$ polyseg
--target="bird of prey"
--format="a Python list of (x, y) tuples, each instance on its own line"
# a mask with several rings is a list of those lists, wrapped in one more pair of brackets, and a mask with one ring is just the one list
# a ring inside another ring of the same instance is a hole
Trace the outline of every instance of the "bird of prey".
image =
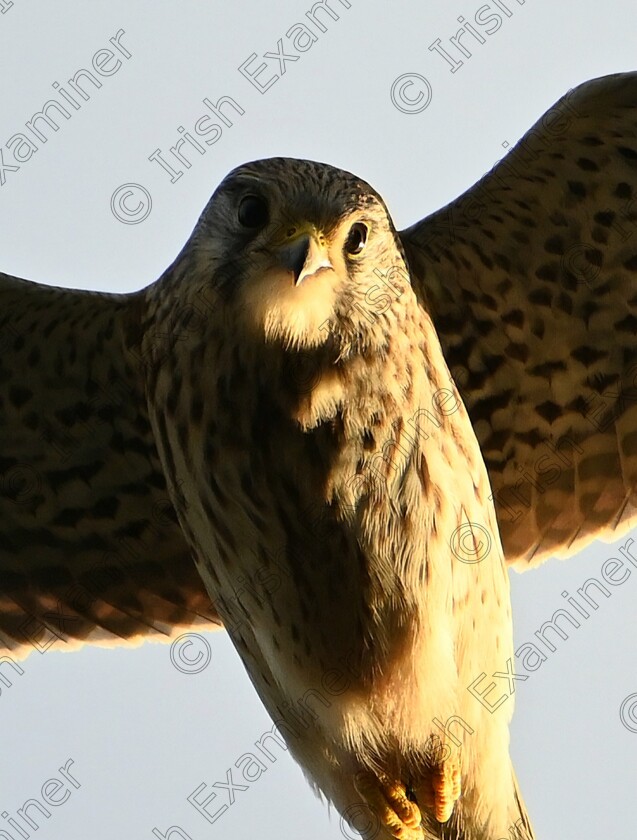
[[(351, 804), (364, 802), (377, 821), (369, 837), (496, 839), (533, 836), (507, 752), (511, 700), (495, 708), (471, 688), (481, 675), (510, 673), (512, 638), (505, 561), (522, 565), (574, 550), (593, 537), (612, 537), (635, 522), (637, 317), (634, 185), (637, 168), (637, 73), (590, 81), (561, 99), (490, 174), (447, 208), (398, 234), (380, 196), (361, 179), (323, 164), (275, 158), (238, 167), (218, 187), (182, 252), (156, 283), (133, 295), (107, 295), (50, 288), (0, 274), (0, 640), (12, 656), (61, 640), (68, 646), (173, 637), (185, 628), (226, 627), (264, 704), (311, 781), (347, 817)], [(298, 705), (309, 693), (320, 702)]]

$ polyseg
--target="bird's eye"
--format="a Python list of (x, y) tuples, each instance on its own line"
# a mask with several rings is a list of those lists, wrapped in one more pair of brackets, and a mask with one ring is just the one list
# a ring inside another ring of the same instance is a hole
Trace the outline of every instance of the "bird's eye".
[(243, 227), (254, 229), (261, 227), (267, 223), (268, 219), (268, 206), (266, 202), (262, 197), (254, 195), (248, 195), (241, 200), (238, 210), (238, 220)]
[(360, 222), (353, 225), (350, 230), (344, 247), (347, 254), (352, 255), (357, 255), (361, 253), (366, 244), (368, 232), (368, 226)]

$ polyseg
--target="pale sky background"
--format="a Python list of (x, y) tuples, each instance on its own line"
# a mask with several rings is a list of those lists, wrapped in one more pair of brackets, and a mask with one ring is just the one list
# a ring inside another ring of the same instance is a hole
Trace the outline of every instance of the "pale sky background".
[[(327, 31), (262, 95), (236, 69), (253, 53), (273, 52), (280, 37), (287, 52), (299, 55), (284, 34), (311, 8), (310, 0), (280, 0), (274, 5), (253, 0), (236, 4), (115, 0), (105, 3), (0, 0), (0, 136), (5, 164), (14, 162), (4, 145), (49, 98), (58, 97), (52, 82), (63, 85), (122, 29), (121, 43), (131, 53), (49, 140), (0, 186), (0, 270), (53, 285), (127, 292), (151, 283), (179, 251), (213, 189), (233, 166), (252, 159), (280, 154), (321, 160), (355, 171), (383, 194), (400, 228), (446, 203), (477, 180), (563, 92), (592, 77), (635, 68), (634, 0), (587, 4), (549, 0), (505, 0), (512, 13), (483, 45), (465, 38), (474, 53), (455, 74), (428, 46), (438, 38), (447, 47), (462, 15), (472, 24), (482, 0), (352, 0), (350, 8), (331, 0), (340, 20), (326, 20)], [(181, 674), (171, 663), (169, 646), (147, 644), (138, 649), (32, 653), (11, 686), (0, 685), (0, 811), (10, 816), (70, 759), (80, 785), (33, 834), (40, 840), (146, 840), (176, 824), (193, 840), (344, 839), (358, 837), (315, 800), (298, 767), (284, 753), (249, 785), (235, 767), (232, 779), (248, 786), (212, 826), (186, 800), (201, 783), (225, 782), (228, 770), (271, 725), (227, 637), (210, 634), (211, 662), (200, 674)], [(511, 747), (521, 785), (539, 840), (585, 840), (634, 836), (637, 760), (637, 654), (636, 631), (637, 569), (518, 688)], [(512, 576), (516, 647), (522, 644), (565, 603), (562, 591), (574, 592), (618, 551), (597, 543), (570, 561), (551, 561), (538, 571)], [(165, 151), (206, 112), (202, 98), (217, 99), (231, 95), (245, 111), (202, 156), (192, 151), (193, 164), (175, 184), (149, 157), (158, 147)], [(406, 72), (426, 76), (434, 94), (421, 113), (403, 114), (390, 101), (391, 82)], [(125, 183), (142, 184), (152, 197), (151, 213), (139, 224), (123, 224), (111, 213), (111, 194)], [(228, 802), (225, 790), (219, 788), (210, 812)], [(271, 60), (260, 81), (270, 78), (279, 65)]]

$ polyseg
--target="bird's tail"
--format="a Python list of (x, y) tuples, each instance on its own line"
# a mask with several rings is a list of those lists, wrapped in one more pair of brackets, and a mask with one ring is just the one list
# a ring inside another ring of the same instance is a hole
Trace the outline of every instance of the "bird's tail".
[(535, 835), (533, 831), (525, 804), (520, 791), (515, 771), (511, 768), (513, 778), (514, 792), (514, 799), (511, 809), (509, 832), (507, 839), (516, 840), (535, 840)]

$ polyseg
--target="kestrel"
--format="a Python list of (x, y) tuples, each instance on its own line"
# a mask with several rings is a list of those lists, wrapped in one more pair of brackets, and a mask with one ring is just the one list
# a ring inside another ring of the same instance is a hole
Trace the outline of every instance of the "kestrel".
[(323, 164), (279, 158), (247, 164), (231, 173), (216, 191), (180, 255), (155, 284), (133, 295), (108, 295), (55, 289), (0, 276), (0, 634), (9, 652), (23, 654), (54, 637), (73, 645), (172, 636), (187, 628), (225, 625), (260, 696), (312, 783), (343, 813), (362, 801), (377, 820), (370, 837), (496, 839), (533, 837), (507, 752), (511, 700), (495, 708), (474, 687), (479, 676), (508, 673), (513, 656), (508, 587), (502, 549), (510, 563), (566, 552), (635, 522), (635, 417), (637, 298), (630, 282), (637, 269), (632, 188), (637, 164), (636, 73), (590, 81), (559, 101), (488, 176), (450, 206), (399, 235), (377, 193), (361, 179)]

